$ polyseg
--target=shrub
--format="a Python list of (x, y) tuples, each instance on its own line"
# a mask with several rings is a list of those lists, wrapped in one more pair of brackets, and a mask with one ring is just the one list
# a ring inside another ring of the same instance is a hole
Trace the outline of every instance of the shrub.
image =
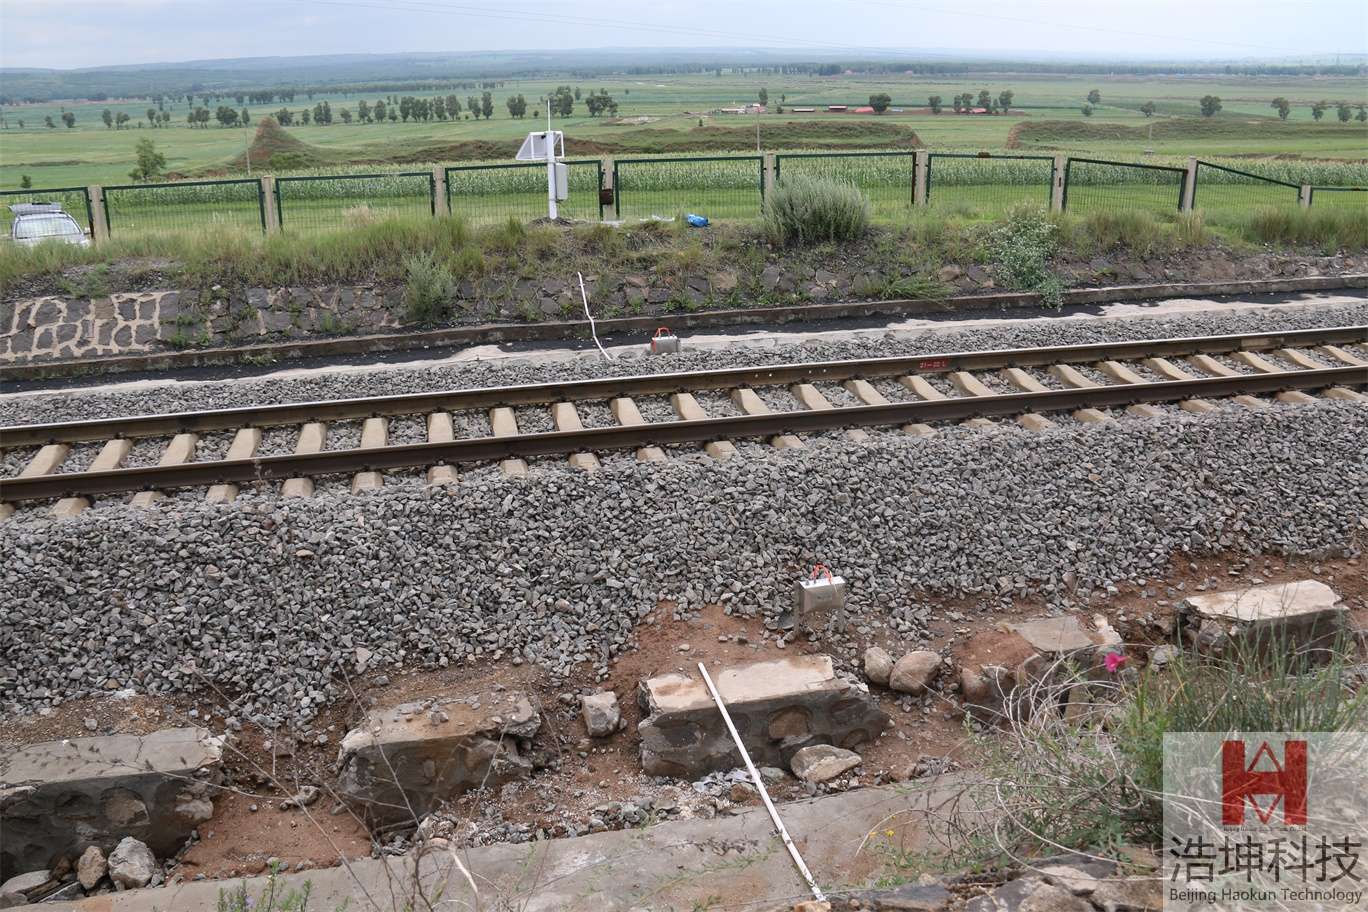
[(763, 220), (766, 233), (772, 244), (782, 246), (855, 241), (867, 232), (871, 219), (871, 208), (868, 200), (855, 185), (829, 179), (800, 175), (787, 176), (765, 199)]
[(1060, 306), (1063, 284), (1050, 268), (1050, 260), (1060, 247), (1060, 230), (1058, 224), (1051, 220), (1045, 211), (1035, 207), (1017, 207), (1010, 211), (1006, 221), (991, 230), (986, 243), (988, 256), (996, 268), (994, 275), (1011, 288), (1038, 292), (1048, 306)]
[(404, 261), (406, 275), (404, 293), (404, 301), (408, 319), (413, 322), (431, 324), (445, 321), (450, 317), (451, 305), (456, 296), (456, 283), (450, 271), (445, 264), (438, 261), (428, 252), (408, 256)]

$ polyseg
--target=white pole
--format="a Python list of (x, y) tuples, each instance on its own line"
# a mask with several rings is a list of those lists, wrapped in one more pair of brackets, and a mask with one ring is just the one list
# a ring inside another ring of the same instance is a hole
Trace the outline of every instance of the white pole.
[(769, 796), (762, 779), (751, 759), (715, 686), (704, 664), (699, 662), (698, 667), (730, 734), (736, 745), (777, 831), (799, 871), (806, 881), (815, 899), (819, 902), (825, 902), (825, 896), (818, 886), (790, 837)]
[(551, 220), (556, 220), (558, 216), (556, 194), (554, 137), (552, 130), (551, 100), (548, 95), (547, 104), (547, 128), (546, 132), (548, 197), (548, 215)]

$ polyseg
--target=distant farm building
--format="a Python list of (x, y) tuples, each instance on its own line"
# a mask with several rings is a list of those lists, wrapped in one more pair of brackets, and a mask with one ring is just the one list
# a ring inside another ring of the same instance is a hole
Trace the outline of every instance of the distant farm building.
[(861, 106), (854, 109), (852, 113), (865, 114), (870, 114), (874, 113), (874, 108), (871, 106)]
[(739, 115), (748, 114), (762, 114), (767, 112), (766, 106), (756, 103), (752, 103), (740, 106), (719, 108), (718, 113)]
[(816, 109), (812, 107), (794, 107), (789, 110), (794, 113), (814, 113)]
[(849, 109), (847, 105), (830, 105), (825, 109), (829, 112), (845, 112)]

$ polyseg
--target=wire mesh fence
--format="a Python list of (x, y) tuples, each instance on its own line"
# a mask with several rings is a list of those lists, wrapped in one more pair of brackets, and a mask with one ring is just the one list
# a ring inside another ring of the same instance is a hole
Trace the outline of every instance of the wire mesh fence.
[(1180, 168), (1077, 158), (1068, 158), (1065, 167), (1064, 198), (1063, 204), (1066, 211), (1077, 213), (1132, 211), (1178, 212), (1181, 208), (1186, 169)]
[(1198, 160), (1191, 207), (1195, 209), (1200, 208), (1207, 212), (1224, 211), (1245, 215), (1260, 208), (1294, 208), (1299, 205), (1300, 189), (1298, 185), (1245, 171)]
[(112, 238), (143, 234), (174, 233), (203, 230), (259, 233), (265, 230), (265, 208), (259, 180), (235, 180), (206, 181), (108, 186), (103, 189), (106, 226)]
[[(85, 237), (90, 237), (93, 232), (92, 208), (88, 190), (83, 188), (28, 189), (0, 192), (0, 239), (32, 243), (48, 238), (60, 238), (69, 236), (70, 224), (60, 217), (59, 212), (71, 217)], [(51, 213), (34, 213), (25, 218), (16, 232), (15, 227), (15, 212), (11, 207), (25, 206), (40, 205), (58, 208)]]
[(1054, 159), (1048, 156), (929, 153), (928, 158), (927, 181), (927, 205), (945, 213), (959, 214), (975, 218), (989, 218), (1002, 215), (1015, 206), (1025, 204), (1049, 209), (1054, 175)]
[(838, 180), (856, 185), (869, 200), (876, 219), (903, 219), (911, 209), (915, 169), (915, 157), (913, 152), (782, 153), (775, 156), (775, 181), (781, 182), (785, 174), (801, 174)]
[(293, 176), (276, 178), (275, 197), (282, 231), (299, 232), (336, 230), (401, 216), (431, 216), (435, 214), (435, 183), (431, 171), (333, 176)]
[(1368, 211), (1368, 187), (1346, 187), (1314, 186), (1310, 189), (1309, 205), (1314, 209), (1337, 209), (1361, 212)]
[[(547, 216), (547, 169), (544, 163), (452, 166), (445, 169), (446, 196), (450, 212), (473, 223), (501, 222), (510, 218), (530, 220)], [(558, 215), (565, 218), (584, 220), (599, 220), (603, 216), (599, 190), (602, 185), (602, 163), (596, 160), (567, 161), (568, 198), (558, 203)]]
[(683, 214), (697, 214), (713, 219), (752, 219), (760, 216), (763, 203), (763, 158), (759, 156), (644, 159), (619, 159), (614, 162), (613, 176), (615, 217), (622, 219), (676, 218)]

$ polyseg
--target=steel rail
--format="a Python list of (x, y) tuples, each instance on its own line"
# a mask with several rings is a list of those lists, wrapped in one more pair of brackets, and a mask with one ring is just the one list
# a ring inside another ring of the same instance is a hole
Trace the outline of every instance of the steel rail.
[(1344, 367), (1046, 391), (740, 416), (512, 436), (458, 439), (454, 441), (393, 446), (90, 472), (62, 473), (0, 480), (0, 503), (71, 496), (88, 496), (153, 489), (169, 489), (230, 483), (239, 484), (289, 478), (563, 455), (573, 453), (704, 442), (724, 438), (760, 437), (862, 426), (874, 426), (1122, 406), (1133, 404), (1323, 388), (1337, 385), (1368, 383), (1368, 372), (1358, 367)]
[(1368, 343), (1367, 325), (1265, 333), (1087, 344), (1041, 348), (961, 352), (840, 361), (799, 363), (524, 385), (255, 406), (228, 409), (0, 427), (0, 448), (158, 436), (362, 418), (592, 400), (757, 386), (1048, 365), (1242, 351), (1263, 351), (1287, 347)]

